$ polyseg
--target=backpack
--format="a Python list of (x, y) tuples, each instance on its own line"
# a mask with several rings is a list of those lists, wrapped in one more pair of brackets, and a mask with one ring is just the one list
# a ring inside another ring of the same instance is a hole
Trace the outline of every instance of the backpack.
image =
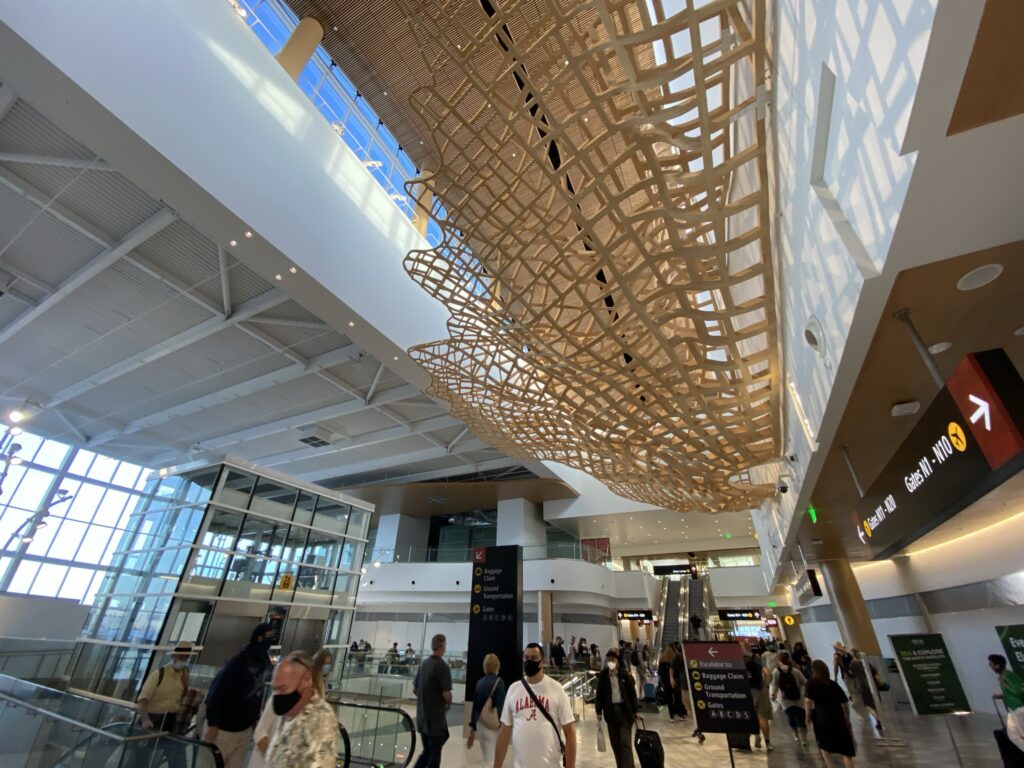
[(792, 667), (785, 671), (779, 670), (779, 679), (778, 677), (779, 687), (785, 700), (790, 701), (795, 701), (800, 699), (800, 689), (794, 674)]

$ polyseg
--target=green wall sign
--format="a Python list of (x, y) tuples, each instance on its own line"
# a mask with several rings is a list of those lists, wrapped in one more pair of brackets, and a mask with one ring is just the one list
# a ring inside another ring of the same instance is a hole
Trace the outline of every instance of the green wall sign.
[(941, 634), (889, 635), (895, 653), (896, 659), (910, 695), (915, 714), (920, 715), (948, 714), (970, 712), (971, 708)]
[(1007, 658), (1012, 671), (1019, 675), (1024, 676), (1024, 625), (1008, 625), (994, 627), (1002, 643)]

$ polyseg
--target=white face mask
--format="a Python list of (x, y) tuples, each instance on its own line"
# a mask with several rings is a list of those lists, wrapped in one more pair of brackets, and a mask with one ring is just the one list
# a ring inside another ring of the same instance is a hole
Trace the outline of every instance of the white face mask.
[(615, 661), (607, 661), (607, 666), (610, 671), (615, 671), (617, 668), (617, 662)]
[(186, 669), (188, 665), (187, 661), (177, 660), (172, 660), (172, 667), (176, 670), (180, 671)]

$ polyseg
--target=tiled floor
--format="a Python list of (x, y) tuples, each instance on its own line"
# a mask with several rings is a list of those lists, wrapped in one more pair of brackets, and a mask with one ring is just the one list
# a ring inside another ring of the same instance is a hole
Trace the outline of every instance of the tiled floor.
[[(855, 764), (872, 768), (998, 768), (1002, 765), (991, 732), (999, 724), (994, 716), (976, 715), (949, 719), (948, 727), (944, 718), (918, 718), (909, 713), (882, 713), (887, 723), (886, 737), (880, 738), (858, 717), (854, 715), (858, 754)], [(729, 767), (729, 755), (725, 736), (710, 733), (702, 746), (692, 736), (692, 721), (669, 723), (666, 711), (658, 715), (645, 715), (647, 726), (659, 731), (666, 753), (665, 768), (688, 766)], [(807, 749), (794, 741), (783, 717), (777, 716), (773, 723), (774, 752), (766, 753), (763, 749), (749, 752), (734, 751), (735, 765), (739, 768), (791, 768), (795, 766), (823, 766), (822, 761), (812, 741)], [(578, 722), (578, 768), (614, 768), (612, 752), (598, 753), (596, 749), (596, 726), (593, 709), (588, 706), (584, 718)], [(468, 752), (458, 727), (452, 727), (452, 738), (445, 747), (442, 765), (446, 768), (475, 768), (485, 765), (478, 745)], [(951, 739), (951, 731), (960, 754), (959, 761)], [(461, 722), (461, 716), (453, 713), (453, 721)], [(510, 768), (513, 762), (510, 756), (505, 765)]]

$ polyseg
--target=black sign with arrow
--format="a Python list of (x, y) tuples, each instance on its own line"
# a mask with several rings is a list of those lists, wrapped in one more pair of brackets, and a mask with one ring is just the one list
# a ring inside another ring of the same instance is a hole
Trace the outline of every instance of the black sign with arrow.
[(688, 682), (698, 729), (705, 733), (724, 733), (751, 734), (757, 732), (758, 726), (749, 677), (740, 645), (734, 642), (683, 642), (687, 670)]

